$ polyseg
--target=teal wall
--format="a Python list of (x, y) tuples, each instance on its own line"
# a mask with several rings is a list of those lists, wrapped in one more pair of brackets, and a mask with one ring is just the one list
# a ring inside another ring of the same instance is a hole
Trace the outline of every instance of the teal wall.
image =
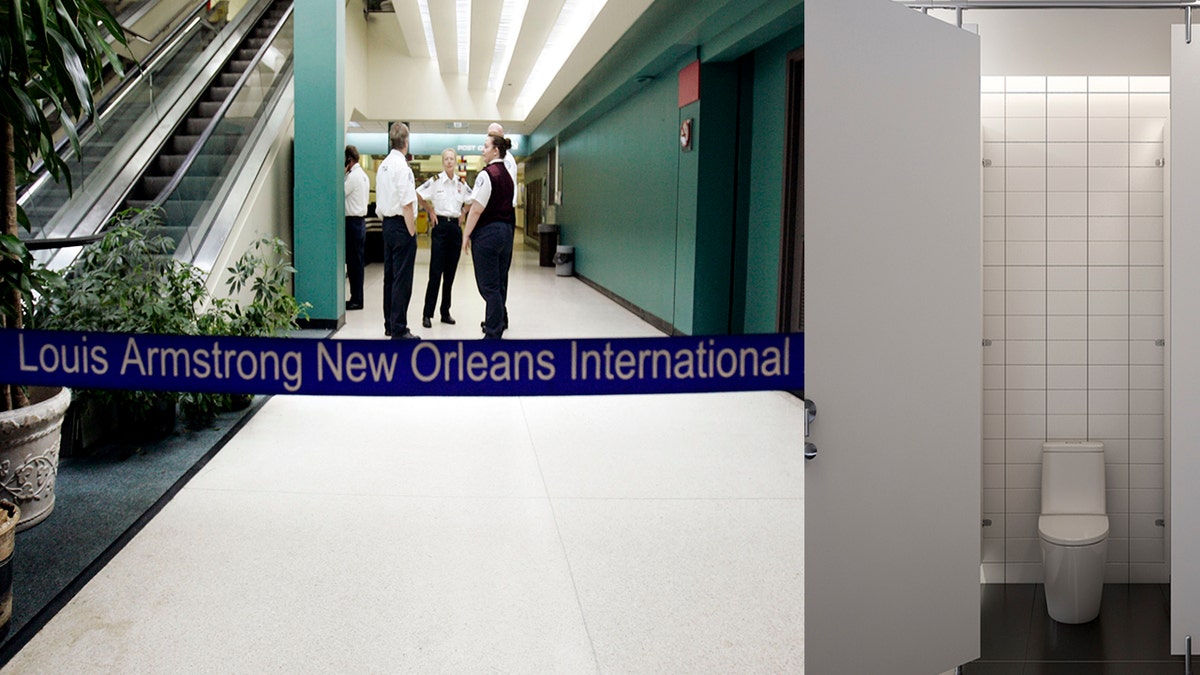
[(294, 115), (294, 265), (297, 270), (294, 282), (296, 299), (312, 304), (309, 319), (320, 325), (338, 325), (344, 316), (344, 175), (345, 117), (344, 112), (345, 4), (326, 0), (296, 0), (294, 7), (295, 52), (294, 57), (295, 110)]
[[(631, 98), (571, 135), (560, 137), (564, 203), (559, 212), (564, 242), (576, 246), (576, 271), (687, 335), (776, 331), (787, 53), (802, 44), (802, 28), (796, 28), (736, 61), (701, 64), (701, 100), (678, 109), (676, 76), (686, 59)], [(679, 125), (687, 118), (693, 119), (693, 152), (681, 152), (678, 146)]]
[(787, 54), (803, 45), (803, 28), (795, 28), (759, 49), (753, 55), (752, 153), (749, 163), (747, 253), (744, 305), (744, 329), (748, 334), (776, 331), (782, 204)]
[(663, 77), (651, 82), (638, 94), (585, 128), (581, 133), (560, 139), (560, 156), (563, 202), (558, 211), (558, 221), (562, 226), (562, 243), (576, 246), (575, 270), (579, 273), (658, 318), (674, 323), (678, 162), (678, 123), (675, 79)]

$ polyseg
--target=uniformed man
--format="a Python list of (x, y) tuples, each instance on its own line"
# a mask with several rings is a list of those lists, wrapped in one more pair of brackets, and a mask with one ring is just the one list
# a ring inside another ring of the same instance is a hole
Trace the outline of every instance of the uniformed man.
[(429, 273), (422, 318), (422, 326), (430, 329), (440, 286), (442, 297), (440, 309), (440, 322), (452, 325), (456, 323), (450, 313), (453, 283), (461, 253), (462, 233), (460, 223), (466, 216), (466, 205), (470, 197), (470, 191), (465, 182), (459, 178), (456, 172), (456, 151), (450, 147), (441, 152), (443, 171), (428, 180), (417, 189), (417, 195), (428, 215), (431, 226), (431, 251)]
[(360, 156), (355, 146), (347, 145), (345, 149), (345, 256), (350, 289), (350, 296), (345, 305), (347, 310), (363, 310), (364, 295), (363, 291), (365, 259), (365, 239), (366, 235), (365, 218), (367, 214), (370, 188), (369, 178), (359, 164)]
[(407, 325), (407, 312), (411, 295), (417, 248), (416, 237), (416, 197), (414, 176), (407, 160), (409, 129), (404, 123), (394, 123), (389, 131), (390, 152), (380, 165), (376, 177), (377, 213), (381, 217), (384, 248), (384, 282), (383, 297), (385, 333), (393, 339), (419, 339)]

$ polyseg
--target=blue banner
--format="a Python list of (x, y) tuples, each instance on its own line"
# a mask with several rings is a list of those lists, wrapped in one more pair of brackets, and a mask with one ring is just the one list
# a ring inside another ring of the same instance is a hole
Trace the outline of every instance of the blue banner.
[(778, 390), (803, 390), (803, 335), (797, 334), (640, 338), (470, 341), (438, 340), (323, 340), (210, 336), (176, 336), (17, 330), (0, 330), (0, 382), (30, 385), (61, 385), (75, 388), (210, 392), (221, 393), (377, 396), (515, 396), (641, 394)]

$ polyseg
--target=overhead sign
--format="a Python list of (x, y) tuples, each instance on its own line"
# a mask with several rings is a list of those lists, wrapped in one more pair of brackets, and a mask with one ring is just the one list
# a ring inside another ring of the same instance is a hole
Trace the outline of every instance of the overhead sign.
[[(481, 155), (486, 134), (477, 134), (415, 133), (410, 135), (410, 155), (438, 155), (447, 148), (453, 148), (459, 156), (474, 156)], [(346, 133), (346, 144), (355, 145), (361, 154), (386, 155), (389, 150), (388, 134), (384, 133)], [(511, 152), (518, 157), (528, 156), (528, 137), (518, 134), (505, 136), (513, 142)]]
[(394, 396), (517, 396), (674, 393), (803, 389), (803, 336), (799, 334), (600, 339), (512, 340), (497, 341), (333, 340), (207, 336), (175, 336), (16, 330), (0, 330), (0, 381), (33, 385), (59, 385), (81, 388), (267, 394)]

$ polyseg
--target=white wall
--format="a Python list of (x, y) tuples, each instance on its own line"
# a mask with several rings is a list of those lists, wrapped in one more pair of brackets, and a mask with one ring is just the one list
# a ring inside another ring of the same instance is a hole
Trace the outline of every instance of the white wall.
[(344, 85), (346, 122), (348, 123), (356, 109), (361, 112), (367, 103), (368, 93), (368, 56), (367, 18), (361, 10), (361, 2), (357, 0), (348, 0), (345, 15), (346, 36), (345, 41)]
[[(983, 75), (1081, 75), (1094, 74), (1117, 75), (1164, 75), (1170, 72), (1170, 25), (1182, 21), (1183, 10), (972, 10), (964, 12), (964, 22), (977, 25), (981, 41), (981, 71)], [(951, 22), (955, 21), (953, 12), (930, 12), (942, 19)]]
[[(279, 237), (291, 249), (293, 240), (292, 165), (294, 126), (290, 121), (281, 127), (244, 202), (232, 231), (233, 235), (226, 240), (207, 280), (208, 291), (215, 297), (227, 296), (228, 268), (260, 238)], [(251, 289), (244, 289), (241, 300), (249, 300), (252, 293)]]
[(1163, 321), (1163, 131), (1169, 107), (1169, 77), (1036, 77), (984, 77), (981, 103), (984, 143), (984, 221), (985, 337), (992, 345), (985, 348), (984, 516), (994, 523), (984, 530), (984, 580), (1023, 583), (1043, 581), (1037, 519), (1040, 509), (1041, 443), (1048, 439), (1092, 439), (1106, 443), (1107, 506), (1110, 519), (1107, 583), (1165, 582), (1163, 508)]
[[(368, 46), (365, 89), (360, 110), (371, 120), (438, 120), (450, 117), (468, 120), (513, 119), (514, 109), (501, 109), (497, 107), (494, 94), (466, 91), (466, 76), (441, 74), (436, 60), (408, 58), (399, 24), (393, 14), (373, 14), (367, 21), (365, 42)], [(348, 33), (347, 42), (352, 38)]]

